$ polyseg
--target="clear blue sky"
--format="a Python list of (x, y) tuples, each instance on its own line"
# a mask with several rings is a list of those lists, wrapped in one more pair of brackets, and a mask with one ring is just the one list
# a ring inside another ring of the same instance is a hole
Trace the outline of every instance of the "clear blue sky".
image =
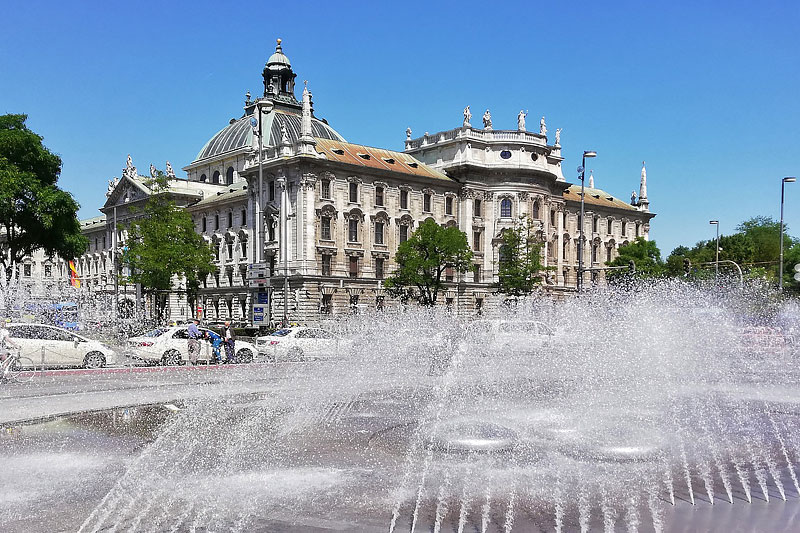
[[(599, 157), (592, 162), (597, 186), (625, 200), (637, 188), (642, 159), (647, 161), (651, 209), (656, 213), (651, 234), (666, 256), (674, 247), (714, 236), (708, 219), (720, 219), (722, 233), (732, 232), (738, 222), (755, 215), (779, 216), (780, 177), (800, 174), (800, 2), (719, 1), (715, 2), (391, 2), (247, 2), (9, 2), (4, 6), (0, 50), (0, 112), (28, 113), (30, 127), (45, 137), (45, 144), (64, 158), (61, 186), (73, 193), (82, 206), (80, 217), (96, 216), (109, 178), (120, 175), (128, 152), (141, 171), (170, 159), (176, 170), (190, 162), (210, 136), (241, 114), (245, 91), (262, 91), (260, 73), (279, 36), (300, 80), (309, 79), (317, 115), (326, 118), (348, 141), (400, 150), (409, 125), (416, 135), (460, 126), (462, 108), (469, 103), (476, 117), (490, 107), (496, 128), (516, 128), (516, 112), (529, 109), (532, 125), (544, 114), (550, 131), (563, 127), (564, 175), (573, 182), (582, 149), (597, 149)], [(800, 237), (800, 183), (787, 185), (786, 218), (792, 234)]]

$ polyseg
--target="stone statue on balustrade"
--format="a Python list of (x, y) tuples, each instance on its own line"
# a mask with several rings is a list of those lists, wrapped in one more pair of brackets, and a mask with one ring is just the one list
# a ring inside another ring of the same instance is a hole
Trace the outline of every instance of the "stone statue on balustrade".
[(562, 128), (557, 128), (555, 134), (555, 146), (560, 146), (560, 144)]
[(471, 127), (471, 125), (470, 121), (472, 117), (472, 115), (470, 110), (470, 106), (469, 105), (464, 109), (463, 114), (464, 118), (463, 123), (463, 127)]
[(409, 126), (406, 130), (406, 140), (411, 140), (412, 130)]
[(520, 111), (517, 118), (518, 126), (518, 130), (523, 132), (526, 131), (526, 119), (527, 113), (526, 113), (522, 110), (520, 110)]
[(157, 175), (157, 171), (158, 172), (155, 166), (151, 163), (150, 166), (150, 175), (151, 179), (156, 179)]
[(543, 116), (540, 121), (540, 133), (541, 135), (545, 135), (547, 134), (547, 130), (545, 121), (545, 117)]
[(485, 131), (486, 130), (491, 130), (492, 128), (492, 123), (491, 114), (489, 110), (487, 109), (482, 118)]
[(169, 178), (176, 178), (176, 176), (172, 166), (171, 165), (169, 161), (166, 161), (166, 177)]

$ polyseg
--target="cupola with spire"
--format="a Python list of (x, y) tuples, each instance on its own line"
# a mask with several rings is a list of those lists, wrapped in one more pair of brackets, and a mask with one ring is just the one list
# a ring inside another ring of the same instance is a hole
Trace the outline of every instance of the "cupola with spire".
[(270, 56), (263, 70), (264, 96), (272, 99), (281, 100), (294, 104), (298, 103), (294, 94), (294, 87), (296, 74), (292, 70), (289, 58), (282, 52), (281, 39), (277, 39), (277, 43), (275, 53)]

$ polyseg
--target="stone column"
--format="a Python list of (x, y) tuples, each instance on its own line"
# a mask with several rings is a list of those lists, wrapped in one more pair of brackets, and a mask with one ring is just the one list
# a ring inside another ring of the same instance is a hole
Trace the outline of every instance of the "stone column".
[(557, 224), (557, 273), (556, 280), (559, 285), (566, 285), (566, 280), (563, 275), (564, 263), (564, 249), (565, 245), (563, 236), (565, 231), (564, 224), (564, 215), (563, 217), (564, 210), (562, 205), (558, 205), (556, 210)]
[(301, 186), (303, 193), (305, 220), (304, 234), (305, 238), (305, 248), (304, 253), (305, 257), (304, 270), (304, 274), (315, 274), (317, 264), (316, 257), (316, 234), (315, 191), (315, 186), (317, 179), (316, 175), (312, 173), (304, 173), (301, 182)]

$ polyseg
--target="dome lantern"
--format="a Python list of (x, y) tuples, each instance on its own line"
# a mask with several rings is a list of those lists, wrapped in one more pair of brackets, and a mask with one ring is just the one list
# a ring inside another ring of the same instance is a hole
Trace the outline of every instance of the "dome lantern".
[(292, 70), (290, 60), (282, 51), (281, 39), (277, 39), (277, 43), (275, 53), (270, 56), (263, 70), (264, 96), (265, 97), (287, 101), (291, 103), (297, 103), (294, 93), (294, 86), (296, 74)]

